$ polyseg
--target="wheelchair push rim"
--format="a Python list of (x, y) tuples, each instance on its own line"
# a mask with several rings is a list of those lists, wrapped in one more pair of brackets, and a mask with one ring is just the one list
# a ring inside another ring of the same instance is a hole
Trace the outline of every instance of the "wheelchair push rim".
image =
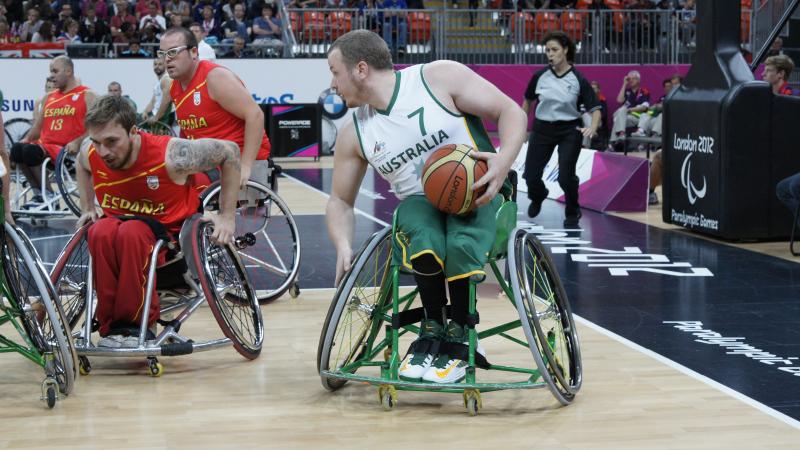
[(70, 328), (74, 329), (83, 315), (86, 305), (87, 290), (93, 288), (88, 283), (88, 272), (90, 257), (87, 238), (89, 223), (80, 228), (70, 239), (58, 257), (51, 271), (50, 278), (55, 288), (57, 302), (62, 308)]
[(514, 299), (529, 346), (543, 378), (558, 401), (564, 405), (570, 404), (582, 385), (582, 368), (579, 342), (575, 324), (566, 294), (552, 260), (539, 241), (532, 235), (521, 229), (516, 229), (509, 243), (509, 271), (513, 278), (511, 283), (514, 295)]
[(191, 227), (192, 256), (200, 281), (201, 287), (214, 316), (223, 332), (232, 342), (235, 349), (247, 359), (254, 359), (259, 356), (263, 344), (264, 330), (260, 306), (247, 276), (246, 271), (237, 253), (228, 245), (221, 247), (212, 243), (210, 238), (213, 230), (211, 222), (195, 220)]

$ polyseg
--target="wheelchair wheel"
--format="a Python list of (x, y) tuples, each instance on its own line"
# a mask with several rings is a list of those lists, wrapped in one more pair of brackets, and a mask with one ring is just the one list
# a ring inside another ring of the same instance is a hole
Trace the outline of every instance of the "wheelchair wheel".
[(80, 204), (80, 197), (77, 182), (75, 176), (76, 160), (76, 156), (66, 151), (66, 148), (62, 148), (57, 157), (54, 171), (56, 184), (65, 204), (76, 216), (80, 217), (81, 213)]
[(534, 236), (520, 229), (516, 229), (509, 240), (508, 262), (515, 302), (530, 349), (543, 378), (558, 401), (564, 405), (571, 403), (580, 388), (582, 381), (582, 367), (578, 336), (571, 310), (562, 284), (551, 258), (542, 245)]
[(32, 122), (30, 119), (20, 118), (13, 118), (4, 123), (4, 129), (6, 150), (10, 151), (11, 147), (14, 143), (18, 142), (26, 136), (32, 126)]
[(71, 329), (75, 328), (83, 314), (86, 304), (87, 290), (91, 288), (88, 284), (88, 272), (90, 256), (87, 239), (88, 225), (80, 228), (70, 239), (57, 259), (51, 271), (50, 278), (55, 289), (55, 301), (64, 311), (67, 322)]
[[(392, 245), (391, 238), (391, 226), (373, 235), (358, 253), (350, 270), (344, 277), (338, 288), (331, 304), (321, 332), (317, 355), (317, 371), (337, 370), (361, 358), (379, 330), (379, 322), (375, 322), (375, 318), (384, 307), (391, 304), (391, 273), (390, 269)], [(322, 386), (332, 391), (343, 386), (347, 381), (321, 376)]]
[(35, 347), (44, 357), (44, 367), (48, 380), (55, 380), (60, 392), (66, 395), (72, 391), (77, 373), (77, 355), (68, 325), (62, 309), (53, 300), (55, 292), (27, 237), (22, 231), (7, 223), (5, 223), (5, 250), (3, 256), (3, 267), (6, 281), (20, 308), (23, 326)]
[(158, 121), (151, 123), (146, 121), (139, 124), (138, 128), (151, 134), (158, 135), (163, 135), (167, 136), (176, 137), (172, 127), (160, 121)]
[[(295, 287), (300, 265), (300, 236), (295, 220), (285, 202), (273, 191), (265, 186), (249, 180), (246, 187), (240, 193), (236, 217), (236, 235), (241, 236), (251, 232), (256, 238), (255, 244), (237, 251), (255, 288), (259, 302), (268, 302), (278, 298), (289, 289)], [(202, 194), (203, 211), (218, 212), (220, 185), (215, 183)]]
[(236, 252), (229, 246), (221, 247), (211, 242), (212, 223), (195, 220), (191, 229), (191, 253), (203, 292), (218, 323), (226, 337), (230, 338), (237, 351), (246, 358), (255, 359), (260, 354), (263, 342), (264, 330), (260, 307), (248, 279), (245, 269)]

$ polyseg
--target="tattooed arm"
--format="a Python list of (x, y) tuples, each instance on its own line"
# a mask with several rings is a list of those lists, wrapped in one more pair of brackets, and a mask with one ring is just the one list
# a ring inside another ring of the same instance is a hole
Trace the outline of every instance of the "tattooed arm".
[(214, 223), (214, 231), (212, 238), (215, 242), (223, 244), (232, 243), (235, 229), (235, 211), (239, 187), (241, 157), (238, 145), (232, 142), (214, 139), (187, 140), (186, 139), (171, 139), (167, 147), (165, 159), (166, 168), (171, 179), (179, 184), (184, 184), (189, 175), (221, 167), (220, 214), (209, 217)]

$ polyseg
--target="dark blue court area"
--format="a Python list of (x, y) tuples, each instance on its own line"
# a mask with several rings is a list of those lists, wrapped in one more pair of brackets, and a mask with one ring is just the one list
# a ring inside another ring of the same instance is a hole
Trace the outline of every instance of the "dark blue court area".
[[(580, 230), (562, 230), (563, 205), (548, 200), (536, 222), (525, 222), (551, 251), (575, 313), (608, 330), (793, 418), (800, 419), (800, 264), (721, 244), (682, 232), (665, 230), (629, 220), (584, 210)], [(324, 215), (295, 215), (301, 235), (301, 266), (299, 278), (301, 289), (333, 287), (335, 253), (327, 237)], [(359, 245), (390, 220), (397, 201), (383, 181), (375, 178), (370, 170), (363, 184), (356, 206), (363, 214), (357, 215), (355, 244)], [(74, 228), (74, 220), (53, 220), (45, 227), (32, 227), (26, 220), (20, 220), (21, 227), (29, 234), (49, 269)], [(323, 193), (330, 193), (331, 169), (284, 169), (285, 174)], [(520, 198), (521, 222), (526, 220), (527, 199)]]

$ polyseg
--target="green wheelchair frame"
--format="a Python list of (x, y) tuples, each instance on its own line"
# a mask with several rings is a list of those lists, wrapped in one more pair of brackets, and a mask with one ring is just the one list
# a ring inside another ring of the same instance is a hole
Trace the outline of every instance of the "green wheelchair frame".
[[(378, 386), (379, 401), (385, 410), (390, 410), (397, 402), (397, 390), (430, 391), (462, 393), (465, 407), (471, 415), (476, 415), (482, 406), (480, 393), (508, 389), (530, 389), (548, 387), (562, 405), (570, 404), (582, 385), (582, 371), (578, 336), (568, 301), (554, 264), (537, 238), (516, 226), (517, 204), (508, 200), (497, 212), (497, 233), (489, 264), (503, 292), (517, 311), (520, 318), (480, 332), (476, 331), (476, 282), (471, 281), (469, 287), (469, 315), (475, 323), (469, 324), (469, 359), (465, 382), (444, 384), (400, 380), (398, 373), (402, 357), (399, 351), (399, 338), (407, 333), (418, 334), (421, 309), (410, 309), (417, 295), (417, 288), (402, 296), (400, 292), (400, 267), (391, 264), (392, 240), (396, 223), (374, 234), (358, 252), (351, 269), (344, 277), (331, 304), (320, 338), (317, 357), (318, 367), (323, 387), (334, 392), (348, 381), (359, 381)], [(536, 367), (514, 367), (491, 364), (488, 369), (526, 376), (521, 382), (477, 382), (475, 359), (476, 341), (497, 335), (529, 349)], [(357, 370), (366, 367), (380, 367), (380, 377), (356, 374)], [(510, 335), (509, 331), (522, 327), (526, 341)], [(498, 266), (498, 261), (506, 256), (508, 280)], [(356, 286), (365, 277), (367, 286)]]
[(22, 230), (6, 222), (3, 202), (0, 198), (0, 239), (2, 243), (0, 281), (0, 325), (11, 324), (21, 337), (22, 343), (0, 334), (0, 353), (18, 353), (44, 369), (45, 377), (41, 386), (43, 401), (52, 409), (61, 395), (71, 394), (76, 376), (77, 357), (71, 334), (65, 326), (66, 322), (62, 308), (54, 301), (55, 291), (36, 251)]

